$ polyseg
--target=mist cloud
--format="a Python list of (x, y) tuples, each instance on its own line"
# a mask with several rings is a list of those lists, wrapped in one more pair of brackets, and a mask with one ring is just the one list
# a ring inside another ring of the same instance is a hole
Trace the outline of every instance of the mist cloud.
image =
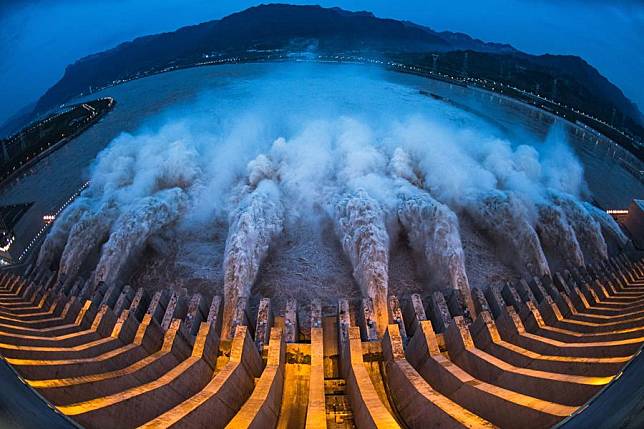
[[(564, 128), (556, 124), (544, 141), (530, 145), (510, 140), (488, 123), (433, 100), (422, 112), (411, 103), (392, 105), (384, 103), (359, 110), (343, 108), (333, 102), (292, 105), (288, 98), (281, 100), (279, 88), (266, 87), (218, 113), (217, 121), (207, 115), (194, 115), (190, 105), (166, 114), (161, 122), (133, 134), (122, 134), (100, 153), (91, 169), (90, 186), (59, 217), (42, 247), (37, 264), (60, 271), (59, 281), (72, 282), (79, 276), (89, 277), (94, 283), (126, 283), (147, 247), (165, 242), (198, 243), (217, 240), (224, 245), (223, 261), (210, 254), (198, 259), (221, 265), (226, 301), (226, 326), (230, 327), (238, 301), (248, 301), (262, 264), (276, 241), (297, 221), (318, 229), (322, 219), (334, 225), (335, 237), (353, 268), (354, 278), (364, 297), (371, 299), (380, 332), (386, 324), (390, 248), (396, 245), (401, 230), (429, 274), (433, 287), (457, 289), (467, 293), (469, 283), (460, 222), (465, 216), (493, 245), (520, 276), (549, 274), (552, 260), (558, 266), (577, 266), (607, 257), (605, 233), (624, 243), (607, 219), (583, 201), (588, 195), (581, 164), (568, 145)], [(374, 81), (339, 72), (337, 79), (348, 79), (353, 85), (346, 97), (365, 92)], [(204, 96), (200, 103), (217, 103), (217, 97)], [(294, 82), (290, 88), (296, 95), (301, 90)]]

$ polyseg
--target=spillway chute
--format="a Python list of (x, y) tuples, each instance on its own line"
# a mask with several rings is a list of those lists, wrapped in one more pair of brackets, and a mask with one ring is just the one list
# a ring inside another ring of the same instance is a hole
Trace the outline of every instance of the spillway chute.
[(126, 275), (142, 252), (148, 239), (173, 223), (178, 219), (186, 204), (186, 196), (184, 191), (178, 187), (157, 192), (151, 196), (141, 198), (120, 215), (115, 221), (107, 242), (103, 245), (98, 263), (93, 273), (91, 281), (94, 286), (100, 283), (111, 284), (124, 281)]
[(465, 207), (466, 212), (470, 215), (480, 229), (485, 231), (492, 237), (499, 249), (515, 256), (514, 260), (520, 272), (540, 276), (549, 274), (550, 270), (538, 237), (535, 230), (528, 220), (528, 215), (519, 198), (512, 193), (496, 190), (492, 190), (470, 196)]
[(540, 241), (546, 251), (560, 259), (565, 267), (581, 267), (585, 265), (583, 253), (576, 236), (574, 229), (567, 219), (561, 208), (546, 202), (536, 204), (537, 212), (537, 219), (536, 230), (539, 236)]
[(583, 205), (586, 210), (600, 226), (605, 238), (610, 237), (615, 241), (620, 249), (626, 247), (630, 240), (619, 225), (612, 216), (605, 211), (588, 202), (584, 202)]
[(271, 242), (282, 233), (284, 225), (284, 207), (279, 186), (273, 179), (275, 171), (269, 158), (260, 154), (249, 166), (248, 183), (243, 186), (241, 192), (236, 198), (236, 206), (229, 215), (229, 225), (224, 254), (224, 314), (222, 336), (229, 338), (234, 332), (235, 324), (239, 322), (236, 318), (240, 308), (245, 308), (261, 265), (268, 253)]
[(43, 243), (40, 248), (36, 264), (37, 269), (50, 269), (53, 265), (58, 263), (67, 242), (70, 231), (75, 224), (76, 224), (83, 214), (89, 210), (91, 206), (89, 199), (83, 196), (78, 198), (64, 210), (55, 221)]
[(608, 258), (608, 251), (606, 243), (603, 236), (601, 226), (578, 199), (568, 194), (550, 190), (549, 195), (550, 201), (561, 208), (574, 230), (584, 255), (584, 259), (587, 264), (596, 261), (604, 260)]
[(372, 298), (378, 334), (382, 337), (388, 323), (387, 294), (388, 289), (389, 237), (386, 226), (385, 213), (382, 206), (363, 189), (358, 189), (354, 192), (347, 192), (334, 204), (334, 216), (337, 234), (341, 241), (342, 247), (352, 264), (354, 277), (360, 288), (364, 297)]
[(102, 243), (107, 240), (113, 223), (118, 214), (118, 207), (114, 201), (107, 201), (99, 206), (97, 209), (85, 212), (70, 230), (69, 237), (62, 254), (58, 270), (58, 281), (63, 283), (64, 290), (75, 280), (87, 258), (94, 252), (98, 251)]

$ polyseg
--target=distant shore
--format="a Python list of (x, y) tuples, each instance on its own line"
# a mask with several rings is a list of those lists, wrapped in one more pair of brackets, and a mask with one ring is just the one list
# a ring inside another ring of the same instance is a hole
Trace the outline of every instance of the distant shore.
[[(93, 101), (106, 101), (108, 102), (105, 108), (97, 112), (95, 116), (90, 116), (86, 122), (82, 123), (70, 134), (59, 140), (52, 145), (46, 147), (36, 155), (27, 160), (14, 170), (0, 180), (0, 187), (7, 185), (13, 180), (21, 175), (27, 170), (59, 149), (91, 127), (104, 117), (108, 112), (112, 110), (116, 102), (113, 97), (105, 97)], [(6, 143), (16, 138), (22, 133), (28, 130), (32, 130), (40, 126), (46, 122), (51, 120), (58, 114), (54, 114), (40, 121), (33, 123), (26, 127), (15, 135), (6, 140)], [(85, 103), (83, 103), (72, 107), (77, 107)]]

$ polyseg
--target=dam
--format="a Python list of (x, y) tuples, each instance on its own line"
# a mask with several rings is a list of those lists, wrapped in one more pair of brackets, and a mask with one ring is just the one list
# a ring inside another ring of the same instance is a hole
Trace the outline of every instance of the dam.
[[(87, 427), (339, 427), (573, 427), (606, 401), (603, 392), (621, 390), (637, 398), (630, 375), (642, 365), (640, 351), (644, 336), (644, 264), (628, 233), (605, 210), (623, 208), (643, 193), (640, 178), (619, 163), (638, 163), (607, 140), (531, 107), (484, 91), (357, 66), (309, 64), (251, 64), (176, 71), (103, 90), (118, 102), (107, 117), (1, 192), (0, 201), (7, 204), (32, 196), (35, 204), (16, 226), (16, 252), (32, 251), (19, 268), (2, 273), (0, 284), (0, 354), (20, 376), (28, 390), (66, 424)], [(69, 198), (37, 246), (26, 238), (41, 230), (40, 218)], [(638, 404), (624, 400), (614, 418), (631, 414)]]
[[(239, 323), (230, 339), (219, 335), (222, 322), (222, 298), (207, 300), (198, 293), (181, 297), (168, 289), (151, 294), (125, 286), (93, 289), (77, 283), (70, 291), (57, 288), (54, 274), (22, 277), (3, 273), (0, 301), (3, 357), (25, 378), (25, 383), (49, 400), (59, 412), (86, 427), (272, 427), (426, 427), (427, 421), (445, 427), (549, 427), (568, 417), (617, 379), (622, 367), (638, 352), (644, 340), (642, 322), (644, 283), (644, 263), (619, 256), (596, 265), (490, 289), (470, 291), (476, 314), (466, 314), (467, 309), (453, 304), (453, 297), (437, 291), (426, 301), (416, 294), (401, 302), (394, 294), (388, 297), (389, 320), (383, 337), (364, 342), (373, 328), (371, 303), (365, 300), (358, 305), (341, 299), (335, 308), (323, 310), (318, 301), (304, 304), (289, 300), (284, 311), (272, 311), (270, 299), (262, 299), (254, 325)], [(297, 320), (297, 306), (309, 306), (310, 321)], [(574, 418), (563, 427), (574, 427)]]

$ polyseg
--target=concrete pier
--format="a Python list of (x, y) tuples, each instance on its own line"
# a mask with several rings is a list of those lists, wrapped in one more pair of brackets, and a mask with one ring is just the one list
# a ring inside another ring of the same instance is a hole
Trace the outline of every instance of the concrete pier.
[(237, 305), (233, 338), (220, 341), (223, 303), (220, 296), (187, 295), (185, 290), (160, 290), (152, 294), (123, 285), (94, 285), (79, 280), (65, 292), (54, 281), (55, 273), (36, 269), (30, 278), (0, 272), (0, 354), (23, 378), (27, 388), (37, 390), (53, 407), (85, 427), (272, 427), (281, 428), (372, 427), (458, 427), (548, 428), (574, 414), (568, 422), (577, 421), (610, 391), (633, 384), (619, 384), (619, 373), (638, 353), (644, 341), (644, 263), (619, 257), (583, 268), (471, 291), (470, 300), (457, 299), (448, 291), (434, 291), (426, 302), (417, 294), (406, 297), (387, 296), (389, 323), (383, 337), (378, 335), (371, 300), (339, 300), (337, 310), (312, 301), (309, 320), (299, 326), (297, 302), (291, 299), (272, 325), (270, 299), (261, 300), (256, 324), (247, 327), (246, 300)]

